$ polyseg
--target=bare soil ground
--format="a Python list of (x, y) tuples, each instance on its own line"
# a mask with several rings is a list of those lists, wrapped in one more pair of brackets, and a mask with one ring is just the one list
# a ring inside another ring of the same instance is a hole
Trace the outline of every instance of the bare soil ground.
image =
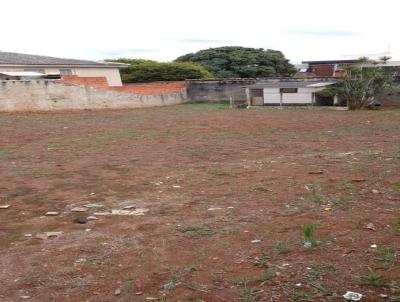
[[(400, 240), (400, 109), (355, 112), (292, 110), (229, 110), (223, 105), (182, 105), (172, 107), (125, 111), (95, 111), (54, 113), (0, 114), (0, 205), (10, 205), (9, 209), (0, 209), (0, 301), (233, 301), (344, 301), (342, 296), (347, 290), (363, 294), (362, 301), (400, 301), (400, 268), (398, 260)], [(139, 209), (149, 209), (141, 216), (97, 216), (98, 220), (79, 225), (73, 220), (133, 204)], [(81, 213), (70, 212), (71, 208), (94, 203), (104, 207)], [(40, 233), (61, 230), (62, 236), (45, 239)], [(47, 211), (59, 211), (59, 216), (44, 216)]]

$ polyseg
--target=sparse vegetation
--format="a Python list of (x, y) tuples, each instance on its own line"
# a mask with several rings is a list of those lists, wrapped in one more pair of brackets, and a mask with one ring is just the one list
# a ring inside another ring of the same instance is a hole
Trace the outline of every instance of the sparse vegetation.
[(303, 290), (297, 289), (293, 289), (290, 294), (291, 298), (295, 301), (300, 301), (309, 300), (310, 297), (308, 292), (307, 292)]
[[(0, 205), (11, 205), (0, 209), (0, 249), (3, 265), (0, 271), (2, 299), (13, 301), (26, 294), (36, 301), (80, 300), (151, 301), (262, 301), (339, 301), (346, 290), (360, 292), (369, 300), (380, 299), (379, 294), (387, 294), (394, 302), (400, 291), (400, 272), (398, 263), (400, 224), (398, 205), (399, 161), (393, 158), (398, 142), (400, 111), (396, 109), (350, 112), (302, 110), (224, 110), (221, 104), (187, 104), (177, 106), (129, 110), (12, 114), (0, 114), (1, 127), (0, 156)], [(83, 225), (72, 222), (77, 218), (126, 207), (149, 209), (141, 216), (94, 215), (98, 218)], [(92, 208), (84, 213), (70, 213), (69, 208), (87, 204), (101, 204), (102, 208)], [(36, 235), (47, 231), (64, 231), (62, 236), (38, 240)], [(315, 185), (311, 193), (305, 190), (304, 182)], [(59, 211), (59, 216), (43, 216), (48, 211)], [(30, 173), (11, 174), (19, 169)], [(309, 171), (324, 171), (314, 175)], [(373, 271), (363, 270), (370, 265)], [(311, 248), (303, 248), (306, 241)]]
[(198, 238), (209, 237), (215, 234), (215, 233), (210, 226), (202, 224), (203, 225), (194, 225), (185, 227), (182, 231), (187, 237), (192, 238)]
[(313, 283), (310, 283), (310, 286), (314, 288), (318, 291), (318, 296), (327, 297), (327, 296), (331, 296), (333, 295), (333, 291), (329, 288), (325, 286), (320, 283), (315, 282), (311, 282)]
[(383, 246), (378, 249), (379, 260), (381, 260), (386, 267), (388, 267), (393, 266), (396, 260), (396, 248), (391, 246)]
[(268, 280), (270, 280), (277, 276), (277, 269), (274, 267), (270, 267), (264, 272), (259, 275), (256, 279), (257, 281), (264, 282)]
[(245, 302), (255, 302), (259, 300), (259, 296), (260, 290), (258, 290), (258, 289), (245, 286), (245, 287), (242, 291), (242, 300)]
[(335, 265), (331, 263), (327, 263), (321, 262), (323, 263), (313, 263), (309, 268), (306, 274), (305, 279), (308, 281), (314, 281), (312, 282), (319, 280), (321, 277), (326, 275), (326, 274), (335, 272), (337, 270)]
[(313, 224), (309, 224), (303, 227), (303, 232), (305, 240), (305, 246), (314, 247), (318, 246), (318, 241), (316, 241), (315, 236), (315, 227)]
[(321, 206), (321, 205), (323, 201), (322, 197), (320, 194), (321, 189), (319, 185), (311, 184), (306, 186), (309, 192), (309, 197), (310, 201), (319, 206)]
[(255, 266), (257, 266), (263, 268), (269, 268), (270, 266), (269, 257), (266, 255), (264, 254), (260, 256), (255, 258), (254, 262), (253, 262)]
[(281, 241), (277, 241), (279, 242), (276, 242), (274, 248), (278, 255), (285, 255), (291, 252), (291, 248), (290, 247), (287, 243)]
[(371, 270), (370, 269), (370, 273), (367, 275), (360, 276), (358, 280), (360, 284), (365, 285), (377, 287), (387, 287), (387, 285), (384, 280), (382, 276), (375, 273)]

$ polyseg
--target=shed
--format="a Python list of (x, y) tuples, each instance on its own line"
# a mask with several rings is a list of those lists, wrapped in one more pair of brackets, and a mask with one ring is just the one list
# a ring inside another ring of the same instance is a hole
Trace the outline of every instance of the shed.
[(273, 81), (251, 85), (246, 87), (247, 102), (249, 106), (264, 106), (269, 105), (273, 106), (294, 105), (310, 105), (329, 106), (338, 105), (338, 98), (324, 95), (321, 92), (326, 88), (337, 83), (338, 82), (333, 80), (319, 81), (302, 80), (298, 81), (292, 80), (283, 81)]

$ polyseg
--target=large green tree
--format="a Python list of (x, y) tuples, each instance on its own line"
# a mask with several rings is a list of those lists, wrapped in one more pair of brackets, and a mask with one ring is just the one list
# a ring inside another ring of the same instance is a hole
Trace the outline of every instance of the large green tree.
[(129, 66), (120, 70), (122, 81), (125, 83), (144, 82), (161, 81), (176, 81), (188, 79), (197, 79), (210, 78), (211, 74), (202, 66), (191, 62), (179, 62), (165, 63), (147, 60), (122, 58), (109, 61), (129, 64)]
[(259, 77), (282, 76), (290, 76), (295, 73), (295, 69), (280, 51), (258, 48), (249, 48), (234, 46), (232, 47), (226, 47), (212, 48), (184, 55), (174, 60), (177, 62), (192, 62), (200, 64), (206, 68), (215, 78), (242, 78)]

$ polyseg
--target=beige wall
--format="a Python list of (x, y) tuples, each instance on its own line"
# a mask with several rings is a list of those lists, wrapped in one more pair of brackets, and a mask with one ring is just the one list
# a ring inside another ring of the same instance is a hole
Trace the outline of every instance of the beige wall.
[(160, 95), (154, 96), (143, 96), (130, 93), (123, 93), (74, 85), (65, 84), (59, 81), (51, 80), (33, 80), (31, 81), (0, 81), (0, 111), (10, 112), (17, 111), (37, 111), (81, 109), (129, 108), (136, 108), (172, 105), (186, 102), (186, 93)]
[[(285, 104), (312, 104), (312, 94), (319, 91), (321, 91), (326, 87), (298, 87), (298, 93), (283, 93), (282, 98), (282, 103)], [(264, 88), (264, 104), (280, 104), (280, 88)]]
[[(122, 82), (118, 68), (114, 68), (108, 67), (109, 68), (91, 67), (80, 67), (78, 68), (62, 68), (63, 69), (71, 69), (72, 75), (75, 75), (83, 77), (106, 77), (107, 81), (110, 86), (122, 86)], [(60, 73), (60, 68), (44, 67), (0, 67), (0, 72), (13, 71), (23, 71), (27, 69), (44, 69), (46, 73)]]

